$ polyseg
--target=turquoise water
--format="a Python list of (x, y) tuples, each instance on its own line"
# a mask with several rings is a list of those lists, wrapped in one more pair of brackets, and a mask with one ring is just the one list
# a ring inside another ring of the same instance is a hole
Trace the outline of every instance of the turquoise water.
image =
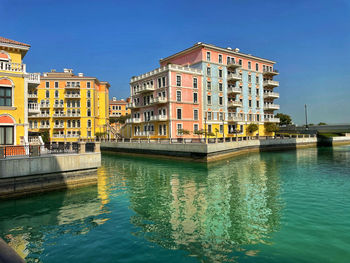
[(196, 163), (103, 154), (103, 165), (98, 172), (98, 185), (89, 187), (40, 195), (12, 201), (0, 202), (0, 235), (29, 262), (177, 262), (350, 262), (350, 146), (330, 148), (306, 149), (295, 151), (251, 154), (209, 165)]

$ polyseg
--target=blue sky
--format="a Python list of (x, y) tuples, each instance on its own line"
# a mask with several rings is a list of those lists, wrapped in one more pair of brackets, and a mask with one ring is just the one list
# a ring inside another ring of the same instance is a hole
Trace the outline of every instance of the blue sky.
[(281, 72), (277, 78), (280, 82), (280, 87), (276, 89), (280, 94), (280, 99), (275, 101), (282, 106), (280, 112), (290, 114), (296, 123), (304, 123), (304, 104), (309, 105), (309, 122), (350, 123), (350, 1), (331, 0), (327, 1), (317, 0), (252, 0), (208, 1), (204, 0), (148, 1), (70, 1), (0, 0), (1, 22), (0, 36), (28, 43), (33, 45), (24, 60), (29, 72), (44, 72), (54, 69), (73, 68), (75, 73), (81, 72), (111, 83), (110, 95), (122, 98), (129, 96), (129, 80), (131, 76), (141, 74), (158, 67), (160, 59), (186, 48), (199, 41), (225, 47), (238, 47), (243, 52), (277, 61), (276, 67)]

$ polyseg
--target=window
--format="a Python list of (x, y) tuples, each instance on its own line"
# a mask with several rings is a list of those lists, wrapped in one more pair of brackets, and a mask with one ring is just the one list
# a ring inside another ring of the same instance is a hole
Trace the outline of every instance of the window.
[(163, 126), (163, 135), (164, 135), (168, 134), (166, 133), (167, 129), (165, 123)]
[(91, 101), (89, 100), (87, 100), (87, 107), (90, 108), (91, 106)]
[(209, 104), (210, 106), (211, 102), (211, 96), (209, 94), (207, 97), (207, 104)]
[(212, 133), (212, 125), (210, 123), (208, 126), (208, 133)]
[(12, 106), (12, 88), (8, 87), (0, 87), (0, 106)]
[(212, 120), (212, 112), (207, 112), (207, 120)]
[(91, 116), (91, 110), (87, 110), (87, 116)]
[(249, 100), (249, 107), (252, 107), (252, 102), (253, 101)]
[[(166, 77), (162, 77), (162, 82), (164, 88), (166, 85)], [(180, 78), (180, 83), (181, 81), (181, 76)], [(181, 84), (180, 85), (181, 87)]]
[(260, 64), (256, 63), (256, 71), (259, 71), (259, 65)]
[(253, 93), (252, 92), (251, 88), (248, 89), (249, 94)]
[(260, 121), (260, 115), (256, 115), (257, 119), (257, 121)]
[(222, 55), (220, 53), (218, 57), (218, 62), (221, 63), (222, 63)]
[(211, 68), (209, 67), (207, 67), (207, 75), (210, 76), (211, 74)]
[(181, 120), (182, 118), (182, 109), (177, 109), (177, 119)]
[(50, 93), (47, 89), (46, 94), (46, 98), (49, 98), (50, 97)]
[(223, 91), (223, 84), (221, 83), (219, 83), (219, 91)]
[(194, 124), (194, 129), (193, 130), (194, 132), (199, 130), (199, 128), (198, 124)]
[(70, 128), (71, 128), (71, 120), (68, 120), (67, 123), (67, 127)]
[(87, 92), (87, 98), (90, 98), (91, 96), (91, 91), (89, 89)]
[(0, 145), (13, 145), (14, 143), (14, 127), (10, 126), (0, 126)]
[(195, 109), (193, 113), (194, 113), (194, 118), (193, 116), (194, 120), (198, 120), (198, 109)]
[(239, 59), (239, 65), (242, 65), (242, 61), (243, 60)]
[(91, 83), (89, 82), (87, 82), (87, 88), (91, 88)]
[(222, 135), (223, 131), (224, 133), (223, 129), (223, 125), (221, 123), (219, 130), (219, 131)]
[(177, 91), (176, 93), (177, 101), (180, 102), (181, 102), (181, 91)]
[(231, 60), (230, 61), (230, 57), (227, 57), (227, 64), (230, 64)]
[(251, 63), (252, 62), (248, 61), (248, 69), (251, 69)]
[(219, 105), (222, 106), (223, 104), (223, 97), (221, 95), (219, 98)]
[(55, 98), (58, 98), (59, 96), (59, 94), (58, 90), (55, 90)]
[(161, 88), (161, 78), (158, 78), (158, 88)]
[(219, 120), (223, 121), (224, 119), (224, 117), (222, 116), (224, 116), (222, 111), (221, 113), (220, 111), (219, 116)]
[(193, 88), (196, 89), (198, 88), (197, 82), (197, 78), (193, 78)]
[(256, 104), (257, 108), (259, 108), (259, 101), (257, 101)]
[(45, 86), (47, 87), (45, 88), (50, 88), (50, 82), (46, 82)]
[(181, 76), (176, 76), (176, 84), (177, 86), (181, 86)]
[(197, 93), (193, 93), (193, 101), (194, 103), (198, 103), (198, 94)]
[(257, 75), (256, 80), (256, 84), (259, 84), (259, 77)]
[(219, 77), (222, 78), (223, 72), (220, 68), (219, 71)]
[(248, 82), (251, 82), (252, 78), (251, 80), (251, 75), (248, 75)]
[(209, 61), (211, 60), (211, 53), (209, 52), (206, 53), (207, 57), (206, 56), (208, 62)]
[(211, 90), (211, 82), (209, 81), (207, 81), (207, 90)]
[(91, 120), (88, 120), (87, 123), (87, 127), (90, 128), (91, 128)]
[(177, 134), (180, 135), (180, 130), (182, 130), (182, 124), (177, 124)]
[(54, 85), (55, 88), (58, 88), (59, 86), (59, 82), (55, 82)]

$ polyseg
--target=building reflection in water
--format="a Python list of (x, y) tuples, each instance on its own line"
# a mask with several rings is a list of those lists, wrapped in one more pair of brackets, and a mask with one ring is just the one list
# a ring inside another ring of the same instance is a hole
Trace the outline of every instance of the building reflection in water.
[(249, 250), (248, 246), (252, 244), (268, 244), (270, 236), (279, 226), (282, 203), (280, 199), (280, 186), (278, 170), (279, 160), (270, 159), (268, 164), (260, 154), (253, 154), (226, 161), (220, 162), (210, 166), (203, 164), (180, 162), (143, 160), (140, 158), (131, 162), (122, 158), (118, 161), (111, 159), (117, 173), (122, 172), (128, 174), (126, 178), (127, 188), (130, 198), (131, 208), (136, 214), (131, 217), (131, 223), (138, 227), (139, 231), (132, 234), (141, 236), (167, 249), (179, 249), (188, 251), (189, 255), (197, 257), (201, 260), (215, 262), (227, 261), (238, 253), (250, 256), (255, 255), (259, 251)]
[(87, 233), (92, 229), (103, 224), (108, 220), (108, 212), (105, 205), (109, 202), (106, 190), (106, 181), (102, 172), (98, 180), (98, 186), (92, 186), (66, 191), (59, 191), (43, 195), (34, 196), (27, 199), (12, 200), (0, 203), (0, 234), (21, 257), (26, 258), (30, 262), (38, 262), (40, 257), (46, 246), (51, 244), (57, 238), (62, 235), (82, 235)]

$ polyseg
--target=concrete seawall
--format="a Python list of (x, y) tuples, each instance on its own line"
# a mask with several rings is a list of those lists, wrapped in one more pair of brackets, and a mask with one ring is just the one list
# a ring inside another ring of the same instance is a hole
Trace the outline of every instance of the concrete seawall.
[(94, 184), (97, 182), (97, 178), (96, 169), (101, 166), (101, 152), (94, 153), (66, 154), (58, 154), (36, 157), (13, 158), (0, 160), (0, 199), (25, 195), (34, 193), (79, 186)]
[(101, 142), (101, 150), (104, 151), (126, 153), (160, 155), (192, 159), (201, 162), (209, 162), (252, 151), (261, 151), (276, 150), (293, 149), (301, 147), (313, 147), (317, 146), (317, 137), (312, 137), (310, 138), (297, 138), (275, 139), (253, 140), (239, 141), (235, 142), (215, 143), (206, 144), (202, 143), (181, 144), (181, 143), (172, 144), (127, 142)]

